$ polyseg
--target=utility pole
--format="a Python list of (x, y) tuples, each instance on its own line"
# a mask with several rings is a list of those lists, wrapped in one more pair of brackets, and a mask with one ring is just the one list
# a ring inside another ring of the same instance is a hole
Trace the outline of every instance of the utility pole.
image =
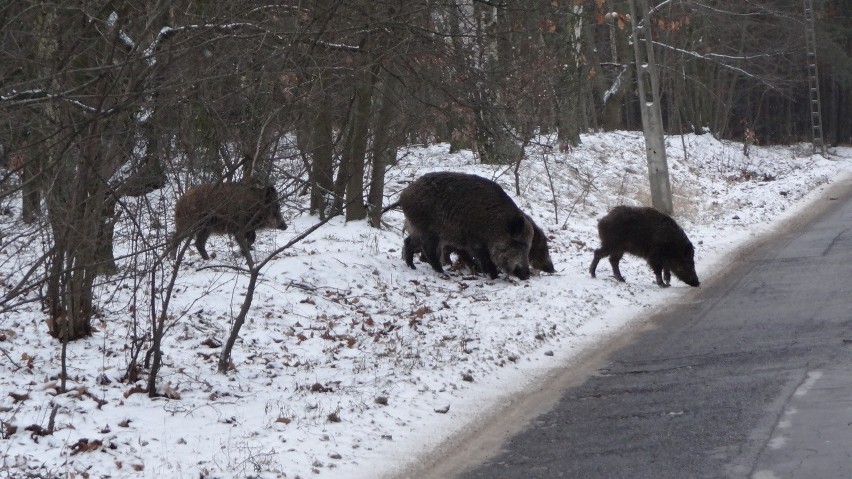
[(637, 74), (637, 82), (648, 166), (652, 202), (652, 206), (659, 211), (669, 215), (673, 213), (672, 196), (665, 147), (664, 134), (660, 106), (659, 79), (656, 67), (650, 29), (650, 15), (647, 0), (629, 0), (632, 19), (633, 42)]
[(807, 51), (807, 63), (812, 130), (813, 149), (815, 153), (818, 152), (826, 157), (826, 150), (823, 137), (820, 95), (816, 51), (815, 28), (813, 5), (813, 0), (804, 0), (805, 28), (805, 36)]

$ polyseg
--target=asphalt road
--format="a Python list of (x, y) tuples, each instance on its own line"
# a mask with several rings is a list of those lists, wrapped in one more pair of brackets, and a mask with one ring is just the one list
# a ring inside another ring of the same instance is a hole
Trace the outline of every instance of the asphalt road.
[[(561, 390), (548, 411), (530, 420), (488, 457), (470, 464), (476, 443), (459, 444), (460, 453), (449, 454), (418, 477), (507, 478), (680, 478), (829, 479), (852, 478), (852, 212), (851, 187), (847, 182), (837, 200), (822, 199), (829, 205), (813, 220), (781, 235), (743, 257), (725, 277), (689, 296), (691, 303), (657, 316), (646, 327), (612, 349), (572, 386)], [(467, 441), (482, 440), (473, 435)], [(458, 457), (470, 453), (466, 461)]]

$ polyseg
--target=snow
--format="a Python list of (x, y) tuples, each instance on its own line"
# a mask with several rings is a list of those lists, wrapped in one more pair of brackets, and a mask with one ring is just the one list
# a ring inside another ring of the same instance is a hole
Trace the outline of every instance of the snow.
[[(520, 171), (520, 195), (516, 195), (511, 168), (477, 164), (471, 152), (449, 154), (447, 144), (407, 149), (389, 173), (387, 204), (412, 180), (428, 170), (465, 171), (496, 179), (550, 237), (550, 250), (558, 273), (535, 275), (526, 282), (502, 276), (493, 281), (462, 270), (441, 276), (422, 263), (409, 270), (400, 257), (402, 213), (390, 210), (383, 218), (391, 227), (379, 230), (337, 218), (271, 261), (263, 271), (249, 317), (233, 352), (234, 369), (226, 375), (215, 372), (218, 354), (242, 302), (248, 275), (230, 266), (244, 266), (235, 243), (227, 237), (212, 237), (206, 248), (219, 256), (205, 263), (191, 250), (179, 276), (163, 350), (165, 363), (159, 377), (162, 392), (180, 399), (152, 398), (133, 389), (147, 384), (119, 382), (128, 365), (135, 317), (140, 331), (148, 330), (148, 279), (132, 276), (133, 257), (118, 262), (122, 272), (99, 287), (102, 309), (94, 336), (68, 344), (69, 392), (58, 394), (60, 345), (46, 333), (45, 318), (36, 301), (0, 316), (0, 447), (4, 453), (0, 470), (11, 476), (225, 478), (368, 478), (391, 477), (457, 432), (500, 406), (511, 395), (534, 387), (554, 368), (567, 366), (578, 354), (681, 298), (691, 288), (673, 279), (671, 288), (659, 289), (645, 261), (627, 256), (621, 263), (627, 283), (616, 283), (605, 260), (593, 280), (587, 272), (597, 240), (596, 221), (615, 205), (650, 203), (641, 132), (584, 134), (581, 145), (563, 154), (553, 141), (531, 147)], [(725, 268), (735, 251), (798, 214), (828, 186), (852, 174), (852, 148), (836, 148), (828, 159), (811, 154), (810, 145), (751, 147), (749, 158), (742, 155), (742, 144), (716, 141), (709, 135), (667, 136), (666, 142), (677, 219), (695, 245), (697, 270), (703, 283)], [(0, 252), (3, 293), (17, 283), (45, 243), (23, 237)], [(259, 231), (254, 258), (262, 258), (318, 221), (288, 207), (288, 231)], [(168, 190), (148, 197), (160, 219), (167, 217), (175, 199)], [(55, 410), (53, 435), (36, 435), (28, 426), (48, 427)], [(2, 231), (19, 228), (13, 216), (2, 216)], [(117, 253), (129, 250), (128, 235), (118, 234)], [(303, 207), (306, 196), (289, 198)], [(131, 229), (125, 217), (119, 228)]]

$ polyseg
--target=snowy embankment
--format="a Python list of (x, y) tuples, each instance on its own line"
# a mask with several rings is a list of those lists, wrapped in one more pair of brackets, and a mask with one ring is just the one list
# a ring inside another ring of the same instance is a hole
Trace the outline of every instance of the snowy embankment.
[[(248, 277), (234, 269), (208, 267), (217, 264), (240, 265), (242, 260), (232, 240), (214, 236), (207, 246), (219, 256), (206, 264), (192, 251), (179, 277), (160, 381), (181, 399), (151, 398), (118, 380), (127, 368), (132, 329), (129, 311), (135, 286), (130, 278), (100, 288), (105, 306), (93, 337), (68, 345), (70, 393), (58, 394), (59, 346), (47, 335), (44, 318), (37, 306), (0, 317), (0, 414), (2, 424), (0, 474), (10, 477), (284, 477), (373, 478), (394, 473), (497, 405), (502, 398), (535, 385), (535, 380), (596, 342), (677, 298), (689, 287), (675, 280), (669, 289), (658, 288), (645, 262), (628, 256), (621, 263), (627, 283), (615, 283), (604, 260), (594, 280), (586, 272), (597, 244), (596, 220), (617, 204), (649, 204), (642, 134), (617, 132), (584, 136), (582, 146), (564, 154), (546, 147), (532, 147), (520, 170), (520, 195), (516, 194), (512, 169), (477, 164), (469, 151), (448, 156), (446, 145), (408, 149), (388, 175), (388, 203), (412, 180), (427, 171), (454, 170), (495, 178), (547, 233), (557, 273), (520, 281), (502, 276), (493, 281), (461, 271), (441, 277), (424, 264), (409, 270), (400, 258), (402, 214), (393, 210), (383, 217), (391, 228), (376, 230), (361, 222), (345, 223), (337, 218), (269, 263), (264, 270), (249, 317), (233, 353), (234, 370), (227, 375), (216, 374), (217, 354), (243, 299)], [(852, 172), (852, 148), (838, 148), (830, 159), (810, 155), (809, 146), (752, 148), (750, 158), (743, 157), (741, 145), (691, 135), (667, 138), (676, 217), (696, 247), (696, 267), (702, 281), (723, 267), (732, 252), (801, 207), (807, 194)], [(293, 216), (289, 210), (287, 231), (259, 231), (255, 257), (260, 258), (316, 223), (316, 217)], [(2, 253), (4, 289), (15, 283), (20, 259)], [(53, 435), (34, 433), (54, 421)], [(138, 305), (146, 302), (144, 287), (136, 289)]]

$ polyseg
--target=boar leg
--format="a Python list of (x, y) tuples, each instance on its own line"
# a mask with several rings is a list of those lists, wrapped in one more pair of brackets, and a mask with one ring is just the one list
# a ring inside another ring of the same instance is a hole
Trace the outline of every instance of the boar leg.
[(167, 248), (168, 253), (172, 260), (176, 260), (179, 247), (182, 241), (177, 232), (175, 232), (172, 237)]
[(456, 252), (458, 261), (463, 264), (467, 265), (467, 266), (473, 273), (477, 274), (483, 271), (481, 269), (478, 265), (476, 261), (467, 250), (463, 249), (458, 249)]
[[(250, 265), (253, 264), (253, 259), (250, 252), (250, 244), (252, 244), (248, 242), (248, 232), (244, 232), (238, 231), (234, 236), (240, 248), (242, 254), (248, 261)], [(254, 235), (254, 232), (251, 233)]]
[(596, 269), (598, 264), (600, 260), (608, 255), (608, 253), (604, 252), (603, 248), (595, 249), (593, 260), (589, 269), (590, 274), (592, 278), (596, 278)]
[(652, 254), (648, 261), (649, 266), (651, 267), (654, 273), (656, 283), (661, 287), (665, 287), (670, 286), (663, 280), (663, 272), (665, 268), (664, 265), (664, 261), (660, 261), (659, 256)]
[(210, 235), (210, 230), (204, 228), (197, 232), (195, 243), (196, 248), (204, 260), (208, 260), (209, 256), (206, 250), (206, 242)]
[(659, 286), (664, 288), (669, 286), (669, 284), (667, 284), (663, 281), (662, 274), (662, 270), (663, 270), (662, 266), (653, 266), (654, 275), (655, 273), (656, 282)]
[(671, 276), (671, 272), (670, 268), (664, 266), (663, 271), (663, 279), (666, 284), (666, 285), (670, 286)]
[(490, 254), (489, 250), (485, 244), (480, 244), (473, 247), (472, 253), (476, 262), (480, 267), (482, 271), (488, 274), (491, 279), (496, 279), (499, 274), (499, 270), (492, 260)]
[(421, 238), (421, 250), (426, 256), (428, 262), (437, 273), (444, 273), (441, 263), (440, 245), (440, 239), (435, 235), (428, 235)]
[(624, 252), (614, 252), (609, 255), (609, 261), (611, 265), (614, 277), (621, 282), (626, 282), (620, 271), (619, 264)]
[(407, 265), (412, 269), (416, 269), (414, 264), (413, 259), (415, 253), (419, 248), (417, 240), (411, 236), (408, 236), (404, 239), (402, 251), (402, 256)]

